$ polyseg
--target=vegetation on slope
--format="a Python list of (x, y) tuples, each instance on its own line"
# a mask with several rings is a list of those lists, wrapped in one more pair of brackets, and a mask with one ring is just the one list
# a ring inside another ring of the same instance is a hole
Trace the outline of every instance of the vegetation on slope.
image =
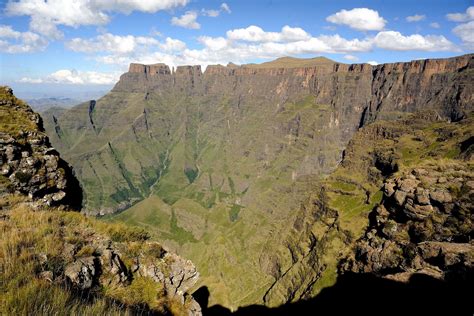
[(47, 136), (43, 133), (39, 116), (24, 103), (16, 98), (9, 87), (0, 87), (0, 113), (2, 120), (0, 127), (0, 274), (0, 315), (122, 315), (148, 314), (179, 315), (201, 315), (199, 306), (186, 292), (196, 281), (199, 275), (192, 263), (164, 250), (160, 243), (149, 241), (150, 235), (142, 229), (118, 224), (106, 223), (86, 217), (82, 214), (72, 211), (82, 197), (80, 187), (74, 186), (75, 179), (69, 167), (50, 146)]
[(338, 228), (350, 237), (350, 243), (344, 246), (338, 240), (341, 236), (337, 237), (334, 244), (329, 243), (328, 248), (332, 250), (321, 259), (327, 266), (315, 289), (317, 291), (324, 287), (335, 283), (337, 277), (336, 270), (340, 259), (344, 258), (350, 254), (352, 242), (362, 237), (368, 224), (369, 213), (381, 203), (383, 194), (382, 187), (385, 179), (389, 177), (394, 178), (410, 172), (414, 169), (426, 166), (435, 166), (441, 171), (450, 166), (460, 165), (469, 170), (473, 171), (472, 154), (472, 139), (474, 135), (474, 118), (472, 114), (467, 118), (455, 123), (439, 120), (436, 112), (422, 112), (397, 121), (378, 121), (365, 127), (355, 134), (345, 151), (344, 159), (339, 167), (323, 183), (328, 199), (328, 206), (338, 212)]
[(105, 242), (110, 241), (119, 249), (123, 263), (129, 267), (138, 255), (145, 258), (163, 257), (164, 250), (156, 243), (146, 242), (149, 236), (144, 230), (128, 227), (123, 224), (104, 223), (84, 216), (76, 212), (71, 212), (50, 208), (39, 210), (32, 209), (26, 198), (18, 195), (3, 196), (0, 202), (0, 229), (2, 237), (0, 241), (0, 268), (1, 272), (0, 293), (0, 315), (44, 315), (61, 314), (92, 315), (125, 315), (151, 311), (159, 314), (184, 315), (186, 310), (179, 301), (166, 295), (163, 285), (146, 276), (133, 278), (128, 284), (114, 282), (112, 276), (107, 276), (103, 270), (102, 281), (99, 285), (80, 291), (66, 276), (68, 267), (76, 261), (93, 256), (98, 257), (98, 252), (104, 251), (97, 241)]

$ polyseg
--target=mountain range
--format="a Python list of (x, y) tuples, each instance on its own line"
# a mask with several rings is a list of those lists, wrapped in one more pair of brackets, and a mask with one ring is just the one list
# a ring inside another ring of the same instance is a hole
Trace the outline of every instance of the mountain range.
[[(212, 302), (235, 308), (246, 304), (263, 303), (272, 306), (313, 296), (325, 286), (334, 282), (336, 274), (326, 266), (337, 264), (335, 248), (329, 263), (306, 262), (315, 241), (326, 238), (324, 225), (316, 232), (302, 223), (311, 226), (320, 221), (307, 211), (310, 200), (327, 177), (338, 173), (347, 154), (347, 146), (359, 130), (380, 122), (408, 119), (414, 113), (430, 111), (440, 120), (454, 123), (468, 118), (473, 106), (473, 54), (448, 59), (422, 60), (373, 66), (366, 64), (341, 64), (322, 57), (309, 59), (283, 58), (263, 64), (210, 66), (203, 72), (199, 66), (182, 66), (172, 69), (164, 64), (145, 65), (133, 63), (111, 91), (101, 99), (83, 103), (65, 111), (47, 111), (44, 116), (45, 126), (53, 144), (73, 166), (84, 191), (84, 213), (145, 228), (168, 247), (194, 261), (202, 275), (201, 282), (210, 288)], [(326, 221), (342, 220), (342, 213), (354, 216), (347, 228), (355, 236), (359, 236), (367, 222), (367, 215), (381, 198), (379, 184), (353, 177), (355, 169), (339, 176), (331, 185), (336, 191), (349, 187), (361, 194), (344, 196), (344, 201), (335, 198), (332, 205), (337, 215), (332, 214)], [(304, 272), (308, 276), (303, 280), (297, 276)]]
[[(23, 109), (7, 89), (2, 95), (3, 140), (0, 147), (3, 192), (15, 192), (38, 207), (75, 208), (90, 217), (99, 217), (99, 222), (78, 222), (99, 234), (105, 229), (110, 234), (117, 226), (133, 237), (107, 248), (125, 258), (134, 255), (128, 243), (143, 244), (145, 259), (156, 254), (147, 250), (154, 241), (180, 263), (162, 277), (147, 272), (147, 265), (136, 268), (127, 258), (114, 270), (121, 282), (104, 294), (123, 302), (135, 279), (154, 288), (141, 277), (150, 276), (169, 289), (176, 274), (193, 280), (187, 283), (159, 307), (152, 298), (143, 302), (146, 309), (175, 314), (186, 312), (222, 315), (237, 314), (287, 315), (309, 308), (333, 305), (342, 293), (346, 302), (360, 303), (365, 293), (372, 293), (374, 306), (383, 307), (402, 297), (407, 304), (417, 304), (416, 297), (457, 300), (460, 312), (467, 310), (474, 265), (473, 224), (474, 177), (473, 160), (474, 54), (444, 59), (422, 60), (373, 66), (368, 64), (340, 64), (323, 57), (304, 59), (286, 57), (262, 64), (208, 66), (203, 73), (200, 66), (178, 66), (133, 64), (106, 96), (68, 108), (49, 108), (38, 116), (26, 108), (28, 119), (13, 113), (11, 109)], [(73, 270), (83, 266), (90, 270), (87, 260), (104, 262), (107, 251), (100, 243), (78, 231), (81, 247), (89, 246), (98, 250), (83, 257), (73, 254), (65, 263), (56, 280), (76, 280)], [(41, 137), (41, 154), (34, 154), (37, 135), (43, 135), (42, 124), (49, 138)], [(7, 195), (6, 214), (20, 212), (10, 205), (12, 198)], [(385, 286), (391, 297), (374, 290)], [(96, 285), (101, 285), (104, 279), (99, 273)], [(164, 260), (165, 253), (159, 253), (155, 260)], [(172, 252), (193, 262), (187, 263)], [(364, 292), (356, 289), (368, 285)]]

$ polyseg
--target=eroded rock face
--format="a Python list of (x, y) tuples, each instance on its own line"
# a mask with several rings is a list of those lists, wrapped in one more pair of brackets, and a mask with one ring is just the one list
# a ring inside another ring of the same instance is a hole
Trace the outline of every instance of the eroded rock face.
[[(64, 268), (64, 277), (76, 288), (82, 290), (90, 290), (94, 287), (102, 285), (127, 287), (136, 277), (148, 277), (163, 285), (166, 295), (177, 300), (183, 304), (190, 306), (188, 315), (202, 315), (199, 305), (191, 296), (187, 294), (190, 289), (198, 280), (199, 274), (193, 263), (165, 250), (157, 242), (146, 242), (142, 249), (162, 249), (158, 251), (138, 251), (131, 265), (127, 265), (122, 258), (121, 249), (123, 245), (96, 236), (88, 245), (81, 247), (70, 244), (65, 244), (64, 259), (71, 262)], [(42, 274), (53, 280), (61, 279), (62, 275), (55, 275), (50, 271), (43, 271)], [(48, 266), (48, 258), (42, 258), (42, 266)], [(91, 253), (84, 254), (83, 247), (89, 247)]]
[(425, 274), (440, 279), (449, 280), (468, 277), (470, 272), (474, 267), (474, 244), (471, 239), (473, 235), (474, 209), (474, 191), (471, 185), (474, 175), (469, 167), (460, 163), (453, 163), (447, 166), (430, 166), (411, 170), (400, 177), (387, 179), (384, 186), (384, 201), (370, 214), (371, 222), (364, 237), (357, 242), (354, 258), (343, 264), (342, 269), (357, 272), (371, 272), (397, 281), (407, 281), (415, 273)]
[(0, 193), (17, 192), (27, 195), (39, 205), (55, 206), (64, 205), (79, 209), (82, 202), (82, 193), (77, 180), (72, 173), (71, 169), (65, 161), (61, 159), (58, 152), (52, 147), (42, 127), (40, 116), (32, 111), (30, 107), (15, 98), (11, 89), (6, 87), (2, 87), (2, 97), (0, 101), (0, 110), (5, 114), (4, 119), (14, 118), (9, 122), (5, 122), (4, 128), (0, 128), (0, 175), (8, 179), (10, 184), (5, 185), (6, 180), (2, 182)]

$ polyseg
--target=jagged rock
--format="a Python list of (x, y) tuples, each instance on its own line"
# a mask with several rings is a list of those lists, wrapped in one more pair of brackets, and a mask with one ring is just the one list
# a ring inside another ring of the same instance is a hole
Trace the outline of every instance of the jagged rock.
[(438, 203), (442, 204), (444, 203), (448, 203), (452, 202), (452, 198), (450, 194), (444, 190), (434, 190), (436, 191), (431, 191), (429, 195), (431, 200)]
[(65, 275), (72, 284), (82, 290), (86, 290), (91, 288), (94, 284), (97, 272), (95, 262), (95, 258), (91, 256), (91, 257), (80, 258), (75, 262), (68, 265), (65, 269)]
[(48, 205), (67, 205), (76, 209), (81, 207), (82, 195), (77, 179), (73, 175), (71, 169), (59, 156), (58, 152), (50, 146), (48, 137), (44, 133), (43, 128), (40, 124), (39, 116), (30, 109), (27, 105), (16, 99), (11, 90), (1, 87), (6, 93), (0, 103), (0, 107), (5, 107), (5, 111), (29, 123), (28, 130), (21, 130), (15, 133), (4, 133), (0, 127), (0, 149), (1, 175), (8, 176), (13, 190), (25, 194), (40, 204)]
[(40, 278), (52, 283), (54, 279), (54, 275), (52, 271), (44, 271), (39, 273), (39, 278)]
[(391, 197), (394, 194), (395, 190), (394, 191), (395, 184), (391, 182), (388, 182), (384, 184), (384, 192), (387, 197)]
[(407, 195), (407, 193), (403, 191), (399, 190), (397, 190), (394, 195), (394, 198), (397, 204), (400, 206), (404, 205)]
[(413, 206), (408, 204), (404, 207), (403, 211), (406, 216), (411, 219), (417, 220), (421, 220), (427, 217), (432, 214), (434, 208), (430, 205), (419, 205), (417, 204)]
[[(406, 178), (397, 182), (398, 187), (405, 185), (403, 190), (397, 189), (392, 197), (386, 197), (378, 207), (373, 210), (376, 221), (369, 226), (364, 236), (357, 243), (354, 256), (341, 266), (342, 271), (373, 272), (396, 281), (407, 282), (413, 274), (425, 274), (438, 279), (461, 277), (468, 271), (474, 268), (474, 244), (469, 237), (473, 234), (474, 208), (469, 194), (459, 195), (454, 204), (452, 196), (448, 191), (448, 186), (452, 186), (453, 179), (448, 182), (438, 181), (429, 183), (415, 179)], [(431, 170), (427, 168), (413, 170), (411, 174), (421, 178), (425, 174), (431, 174), (441, 178), (449, 179), (454, 171), (449, 168), (441, 171)], [(458, 177), (459, 181), (459, 187), (467, 187), (469, 182), (474, 178), (474, 174), (466, 165), (458, 164), (455, 172), (464, 174), (462, 178)], [(388, 274), (384, 273), (393, 269), (402, 270), (398, 273)], [(394, 180), (388, 179), (383, 187), (391, 186)], [(414, 192), (415, 199), (410, 198), (408, 192)], [(390, 213), (385, 211), (385, 207), (391, 209)]]
[(407, 193), (413, 193), (419, 182), (418, 180), (408, 178), (401, 181), (401, 183), (399, 186), (400, 190)]
[(101, 257), (104, 261), (104, 266), (107, 267), (109, 272), (115, 276), (115, 283), (121, 283), (126, 282), (130, 280), (129, 273), (125, 265), (118, 254), (111, 249), (107, 249), (102, 255)]
[(426, 205), (430, 204), (430, 199), (429, 195), (426, 190), (422, 189), (423, 188), (418, 187), (416, 191), (416, 199), (417, 203), (422, 205)]

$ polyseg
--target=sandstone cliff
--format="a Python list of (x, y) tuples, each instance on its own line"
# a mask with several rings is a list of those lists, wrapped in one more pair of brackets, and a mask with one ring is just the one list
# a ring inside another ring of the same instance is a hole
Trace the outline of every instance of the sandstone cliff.
[[(347, 65), (319, 59), (308, 62), (282, 60), (260, 65), (209, 66), (204, 73), (199, 66), (178, 67), (174, 70), (163, 64), (149, 65), (133, 64), (110, 93), (97, 101), (84, 103), (60, 114), (45, 113), (45, 125), (55, 146), (73, 165), (84, 188), (84, 212), (96, 215), (116, 214), (113, 219), (149, 229), (156, 238), (193, 260), (203, 275), (202, 284), (209, 286), (212, 294), (210, 300), (231, 307), (259, 302), (274, 305), (311, 296), (334, 280), (338, 254), (329, 250), (349, 242), (351, 234), (360, 237), (367, 222), (366, 214), (379, 202), (380, 194), (376, 194), (384, 178), (394, 170), (396, 157), (388, 150), (380, 148), (363, 159), (365, 165), (343, 170), (350, 174), (367, 168), (367, 172), (354, 179), (342, 174), (335, 175), (328, 190), (319, 190), (323, 177), (337, 171), (339, 161), (347, 169), (352, 164), (350, 139), (361, 137), (358, 129), (368, 137), (362, 143), (376, 139), (382, 143), (385, 135), (398, 135), (405, 132), (402, 122), (388, 128), (378, 121), (408, 119), (411, 113), (431, 111), (433, 117), (444, 122), (464, 121), (473, 108), (473, 54), (440, 60), (427, 60), (372, 66), (367, 64)], [(309, 202), (327, 195), (327, 201)], [(245, 289), (248, 294), (242, 297), (240, 289)]]

